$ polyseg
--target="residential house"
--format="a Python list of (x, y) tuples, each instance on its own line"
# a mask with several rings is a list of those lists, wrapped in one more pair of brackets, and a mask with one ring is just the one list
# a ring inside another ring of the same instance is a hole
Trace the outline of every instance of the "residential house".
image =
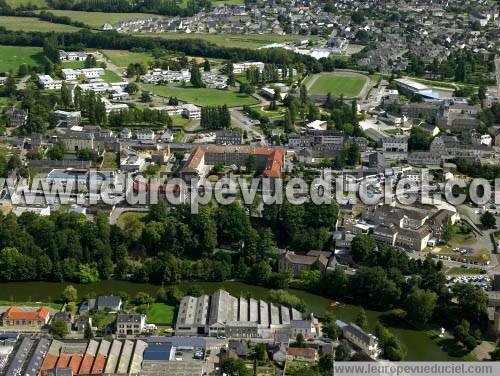
[(49, 309), (46, 307), (42, 307), (36, 310), (29, 309), (19, 308), (15, 306), (11, 306), (3, 313), (2, 318), (2, 323), (4, 328), (13, 326), (34, 329), (39, 330), (48, 323), (50, 316)]
[(80, 315), (75, 322), (75, 329), (80, 333), (84, 333), (87, 326), (90, 327), (92, 327), (92, 319), (90, 316)]
[(347, 324), (339, 320), (335, 321), (342, 331), (343, 337), (346, 339), (358, 348), (359, 348), (367, 354), (371, 356), (376, 358), (380, 354), (381, 350), (378, 345), (378, 338), (375, 336), (366, 332), (354, 323)]
[(312, 348), (303, 348), (289, 347), (287, 350), (287, 360), (292, 360), (308, 362), (316, 362), (318, 359), (318, 353), (316, 349)]
[(131, 139), (132, 137), (132, 131), (128, 128), (123, 128), (120, 132), (120, 136), (119, 134), (120, 139)]
[(322, 252), (316, 253), (315, 251), (311, 251), (304, 255), (299, 255), (292, 251), (287, 251), (281, 255), (278, 266), (280, 272), (284, 272), (288, 270), (291, 270), (294, 276), (298, 276), (304, 271), (310, 270), (313, 265), (316, 263), (321, 271), (325, 271), (328, 265), (328, 261), (331, 256), (331, 252)]
[(13, 127), (16, 128), (24, 125), (26, 122), (28, 118), (28, 110), (21, 109), (17, 109), (14, 107), (9, 107), (6, 114), (7, 118), (7, 123), (9, 127)]
[(241, 132), (237, 131), (217, 131), (215, 141), (216, 145), (241, 145), (243, 142), (243, 135)]
[(80, 125), (81, 121), (81, 112), (79, 111), (67, 111), (57, 110), (54, 113), (57, 117), (59, 121), (58, 127), (59, 126), (70, 128)]
[(189, 103), (182, 106), (183, 110), (182, 115), (190, 119), (201, 119), (201, 108)]
[(116, 335), (138, 335), (142, 333), (144, 329), (146, 322), (146, 316), (143, 314), (118, 314), (116, 321)]
[(52, 326), (56, 320), (62, 320), (66, 325), (68, 329), (69, 332), (70, 330), (71, 332), (73, 323), (72, 324), (73, 319), (71, 314), (70, 312), (66, 312), (60, 311), (61, 312), (56, 312), (52, 317), (51, 322)]
[(137, 140), (142, 141), (153, 141), (155, 137), (155, 133), (150, 129), (138, 129), (136, 133)]

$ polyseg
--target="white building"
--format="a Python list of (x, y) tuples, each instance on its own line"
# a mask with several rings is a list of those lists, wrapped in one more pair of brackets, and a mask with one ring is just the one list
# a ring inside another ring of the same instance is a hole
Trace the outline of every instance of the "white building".
[(59, 50), (59, 57), (61, 61), (85, 61), (88, 55), (86, 53), (77, 51), (75, 52), (67, 52), (63, 50)]
[(155, 137), (155, 133), (152, 130), (148, 129), (141, 129), (136, 132), (136, 134), (137, 140), (142, 141), (153, 141)]
[(132, 138), (132, 133), (130, 129), (129, 128), (125, 128), (120, 131), (120, 136), (118, 136), (122, 139), (128, 139)]
[(318, 120), (314, 120), (316, 121), (311, 122), (306, 125), (307, 128), (310, 129), (321, 131), (323, 131), (327, 129), (327, 121)]
[(196, 106), (192, 104), (186, 104), (182, 106), (183, 110), (182, 114), (190, 119), (201, 119), (201, 108)]
[(67, 68), (69, 69), (63, 69), (61, 70), (62, 74), (62, 77), (67, 80), (74, 80), (82, 76), (88, 79), (98, 78), (104, 75), (105, 72), (103, 68), (91, 68), (75, 69), (71, 69)]
[(242, 62), (244, 63), (239, 63), (233, 64), (233, 72), (234, 74), (238, 74), (242, 73), (251, 68), (255, 67), (259, 69), (262, 72), (264, 68), (265, 64), (262, 62)]
[(62, 85), (62, 81), (60, 80), (54, 80), (51, 76), (47, 75), (39, 75), (38, 78), (39, 85), (44, 89), (52, 90), (57, 89), (61, 89)]

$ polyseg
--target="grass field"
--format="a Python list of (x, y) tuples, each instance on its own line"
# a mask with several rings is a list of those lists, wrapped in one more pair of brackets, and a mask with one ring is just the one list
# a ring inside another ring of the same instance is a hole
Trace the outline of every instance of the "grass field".
[(362, 89), (367, 79), (360, 76), (348, 76), (333, 74), (324, 74), (319, 76), (309, 89), (309, 93), (315, 95), (325, 95), (330, 92), (333, 95), (340, 95), (342, 94), (347, 97), (353, 97), (358, 95)]
[(182, 33), (162, 33), (158, 34), (154, 33), (138, 33), (137, 36), (156, 37), (179, 40), (180, 39), (200, 39), (208, 41), (224, 47), (236, 47), (254, 49), (273, 43), (283, 43), (306, 39), (318, 39), (314, 36), (290, 35), (262, 34), (249, 34), (245, 35), (241, 34), (204, 34), (194, 33), (190, 34)]
[(122, 82), (122, 78), (117, 74), (114, 72), (109, 70), (105, 70), (105, 73), (102, 77), (103, 80), (109, 83)]
[(10, 30), (20, 30), (28, 32), (34, 31), (45, 32), (69, 32), (81, 30), (78, 28), (70, 25), (58, 24), (42, 21), (36, 18), (32, 17), (22, 17), (0, 16), (0, 25)]
[(47, 6), (47, 4), (46, 0), (6, 0), (6, 3), (11, 6), (11, 7), (16, 8), (22, 5), (26, 5), (30, 4), (35, 5), (39, 7), (43, 7)]
[(43, 56), (42, 49), (38, 47), (30, 47), (8, 46), (0, 46), (0, 72), (7, 72), (11, 70), (16, 74), (18, 69), (21, 64), (27, 64), (31, 66), (37, 66), (43, 62)]
[(147, 62), (153, 59), (152, 55), (147, 52), (132, 52), (125, 50), (100, 50), (111, 62), (119, 67), (127, 67), (130, 63), (134, 63)]
[(62, 67), (66, 69), (80, 69), (84, 68), (85, 64), (85, 62), (83, 61), (62, 61)]
[(116, 13), (94, 12), (75, 11), (67, 10), (50, 10), (50, 12), (56, 15), (61, 16), (66, 16), (70, 18), (75, 21), (79, 21), (84, 23), (94, 28), (100, 29), (104, 23), (114, 24), (120, 21), (134, 18), (137, 19), (149, 17), (154, 17), (158, 18), (162, 17), (159, 15), (140, 13)]
[(146, 313), (148, 323), (159, 325), (160, 324), (164, 324), (171, 325), (173, 322), (175, 307), (171, 306), (161, 303), (153, 303), (150, 307)]
[(197, 88), (187, 87), (147, 84), (143, 84), (142, 87), (158, 95), (168, 97), (173, 96), (182, 101), (191, 103), (202, 106), (208, 106), (221, 105), (225, 104), (229, 107), (235, 107), (256, 104), (257, 100), (247, 95), (240, 94), (231, 90), (223, 90), (204, 88)]

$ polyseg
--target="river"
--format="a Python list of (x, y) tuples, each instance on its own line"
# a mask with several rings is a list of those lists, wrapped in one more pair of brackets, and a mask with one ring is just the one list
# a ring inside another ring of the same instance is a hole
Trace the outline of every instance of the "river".
[[(394, 325), (386, 325), (406, 346), (408, 352), (405, 360), (416, 361), (433, 360), (437, 361), (457, 359), (450, 356), (445, 352), (423, 332), (411, 328)], [(0, 300), (6, 300), (14, 302), (38, 301), (51, 302), (59, 298), (67, 283), (35, 282), (15, 282), (11, 283), (0, 283)], [(149, 284), (142, 284), (124, 281), (111, 280), (90, 284), (72, 284), (78, 291), (80, 299), (89, 294), (95, 293), (96, 295), (117, 293), (119, 291), (124, 291), (132, 297), (141, 291), (146, 292), (154, 296), (160, 286)], [(255, 298), (261, 298), (265, 300), (268, 296), (268, 288), (254, 286), (239, 282), (184, 282), (179, 286), (184, 289), (193, 286), (198, 286), (206, 293), (210, 293), (219, 288), (223, 288), (233, 295), (237, 296), (249, 294)], [(321, 317), (328, 308), (332, 300), (300, 290), (290, 290), (290, 292), (300, 297), (305, 302), (308, 312), (312, 312)], [(361, 307), (348, 304), (342, 304), (335, 309), (336, 317), (346, 322), (354, 320)], [(378, 318), (384, 313), (366, 309), (371, 331), (375, 325)]]

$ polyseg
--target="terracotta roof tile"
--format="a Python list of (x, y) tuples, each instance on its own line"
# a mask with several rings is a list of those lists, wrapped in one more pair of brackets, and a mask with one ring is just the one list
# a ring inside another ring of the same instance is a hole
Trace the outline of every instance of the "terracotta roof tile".
[(4, 312), (4, 316), (10, 319), (21, 320), (25, 320), (46, 319), (49, 315), (49, 311), (47, 307), (41, 307), (35, 311), (29, 311), (19, 310), (16, 306), (11, 306)]

